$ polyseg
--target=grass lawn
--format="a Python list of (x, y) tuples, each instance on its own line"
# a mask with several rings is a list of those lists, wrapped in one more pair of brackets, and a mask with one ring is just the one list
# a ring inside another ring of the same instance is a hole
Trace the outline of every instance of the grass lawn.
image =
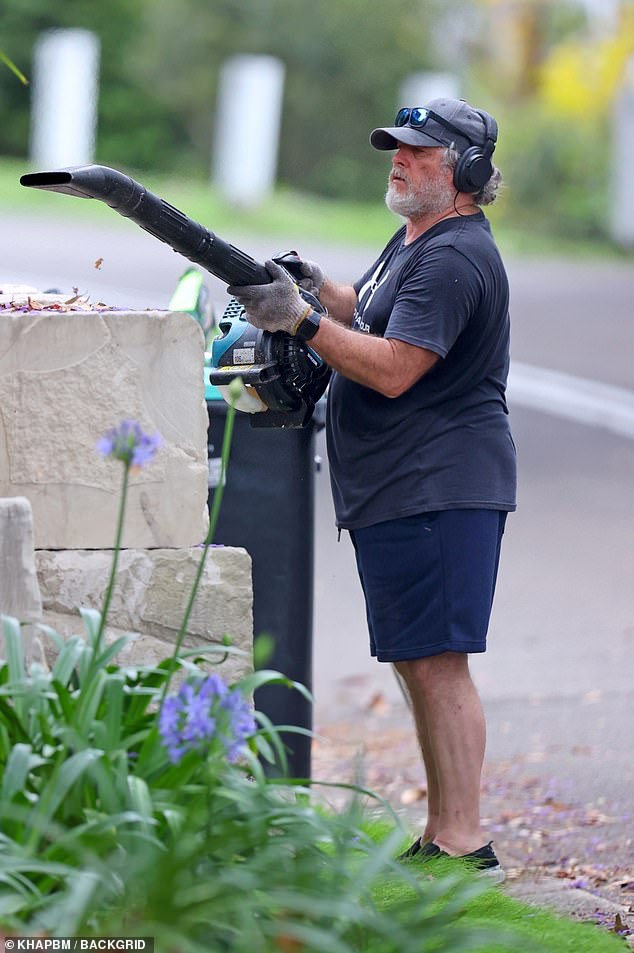
[[(479, 930), (496, 929), (512, 932), (522, 940), (521, 946), (511, 941), (510, 945), (487, 944), (481, 947), (473, 946), (473, 950), (482, 949), (489, 953), (507, 953), (511, 950), (521, 950), (525, 953), (530, 950), (552, 953), (625, 953), (627, 948), (622, 938), (590, 923), (577, 921), (558, 916), (546, 910), (519, 902), (506, 895), (501, 887), (492, 887), (487, 892), (471, 901), (463, 918), (464, 924), (473, 930), (474, 940)], [(400, 882), (387, 882), (375, 891), (375, 901), (386, 909), (404, 904), (410, 899), (414, 901), (414, 892)]]
[[(233, 234), (255, 234), (285, 237), (296, 235), (300, 238), (309, 230), (315, 238), (342, 244), (382, 246), (394, 229), (395, 217), (387, 211), (379, 195), (375, 203), (365, 204), (330, 200), (281, 188), (258, 209), (247, 212), (230, 207), (220, 199), (209, 183), (200, 179), (132, 172), (132, 176), (188, 215), (229, 241)], [(503, 202), (487, 210), (502, 251), (512, 255), (528, 254), (532, 256), (633, 258), (607, 244), (536, 233), (531, 227), (505, 221)], [(62, 201), (65, 219), (92, 220), (103, 214), (96, 207), (100, 203), (88, 201), (70, 201), (57, 195), (20, 187), (19, 176), (30, 169), (27, 160), (0, 159), (0, 213), (21, 212), (36, 215), (59, 215)]]
[[(501, 886), (491, 886), (470, 901), (462, 918), (463, 925), (473, 932), (474, 944), (464, 950), (484, 950), (488, 953), (508, 953), (512, 950), (533, 951), (546, 953), (625, 953), (627, 947), (623, 938), (589, 922), (582, 922), (557, 915), (547, 910), (518, 901), (508, 896)], [(374, 899), (378, 906), (388, 910), (392, 907), (406, 915), (407, 903), (416, 902), (416, 892), (401, 880), (386, 880), (374, 890)], [(455, 862), (439, 860), (426, 865), (411, 861), (406, 868), (418, 881), (426, 882), (431, 867), (439, 876), (456, 874)], [(511, 932), (516, 936), (506, 944), (487, 943), (481, 947), (475, 944), (478, 931), (488, 929)], [(375, 841), (382, 841), (393, 828), (388, 822), (376, 821), (363, 826)], [(516, 942), (521, 939), (521, 946)]]

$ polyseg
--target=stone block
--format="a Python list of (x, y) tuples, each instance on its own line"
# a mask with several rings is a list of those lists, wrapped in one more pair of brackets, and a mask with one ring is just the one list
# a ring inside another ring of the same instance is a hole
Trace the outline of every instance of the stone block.
[[(120, 655), (119, 664), (151, 664), (169, 656), (174, 646), (203, 549), (194, 547), (186, 550), (124, 550), (120, 553), (116, 582), (108, 618), (108, 640), (124, 632), (134, 632), (139, 637)], [(234, 647), (240, 649), (245, 655), (229, 655), (217, 669), (227, 681), (233, 681), (252, 670), (252, 648), (253, 634), (251, 560), (245, 549), (213, 546), (209, 551), (184, 643), (188, 647), (205, 647), (222, 641), (225, 635), (230, 636)], [(36, 551), (37, 571), (44, 609), (44, 621), (65, 636), (82, 633), (82, 623), (78, 613), (79, 607), (101, 609), (112, 563), (112, 554), (91, 550), (59, 551)], [(213, 667), (223, 658), (222, 654), (206, 654)]]
[[(0, 499), (0, 614), (13, 616), (23, 623), (22, 633), (24, 638), (25, 656), (27, 663), (32, 660), (34, 634), (32, 624), (42, 620), (42, 604), (36, 572), (33, 545), (33, 525), (31, 507), (27, 498), (19, 497)], [(0, 626), (0, 658), (4, 657), (4, 643)]]
[(35, 622), (41, 619), (42, 605), (35, 567), (33, 540), (33, 525), (31, 507), (27, 498), (0, 498), (0, 612), (7, 615), (12, 615), (25, 622)]
[(0, 496), (25, 496), (32, 504), (36, 549), (106, 548), (113, 546), (122, 472), (121, 463), (103, 459), (95, 448), (96, 439), (123, 419), (136, 419), (146, 432), (160, 431), (165, 443), (151, 464), (131, 477), (123, 541), (125, 548), (187, 547), (201, 543), (207, 532), (207, 422), (203, 376), (204, 342), (201, 329), (189, 315), (169, 312), (83, 311), (44, 310), (0, 311)]

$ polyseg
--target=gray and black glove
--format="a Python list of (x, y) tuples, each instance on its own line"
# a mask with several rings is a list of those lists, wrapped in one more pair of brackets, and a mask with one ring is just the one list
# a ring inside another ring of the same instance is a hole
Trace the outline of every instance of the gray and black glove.
[(325, 280), (325, 276), (323, 270), (317, 263), (310, 261), (302, 261), (300, 267), (301, 273), (304, 277), (299, 280), (299, 285), (305, 290), (318, 297)]
[(233, 286), (228, 287), (227, 292), (239, 301), (245, 309), (247, 319), (253, 326), (269, 331), (284, 331), (292, 335), (297, 334), (302, 324), (314, 310), (301, 296), (297, 286), (284, 269), (271, 260), (267, 260), (264, 265), (273, 279), (271, 283), (261, 285)]

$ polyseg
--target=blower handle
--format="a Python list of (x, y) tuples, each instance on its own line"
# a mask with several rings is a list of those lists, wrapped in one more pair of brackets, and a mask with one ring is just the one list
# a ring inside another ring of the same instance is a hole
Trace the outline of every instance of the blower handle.
[(270, 283), (272, 279), (263, 265), (196, 222), (130, 177), (114, 169), (99, 165), (88, 165), (52, 171), (31, 173), (20, 176), (22, 186), (58, 192), (84, 198), (99, 199), (173, 249), (228, 284), (238, 286)]

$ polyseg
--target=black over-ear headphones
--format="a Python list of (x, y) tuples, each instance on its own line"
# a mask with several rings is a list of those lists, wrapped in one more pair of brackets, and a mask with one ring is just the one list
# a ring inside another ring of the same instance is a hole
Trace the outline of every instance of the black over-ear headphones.
[(479, 145), (472, 145), (460, 154), (453, 176), (454, 185), (458, 192), (476, 193), (488, 182), (493, 172), (491, 157), (495, 149), (498, 131), (497, 123), (494, 118), (484, 111), (477, 110), (485, 125), (485, 142)]

